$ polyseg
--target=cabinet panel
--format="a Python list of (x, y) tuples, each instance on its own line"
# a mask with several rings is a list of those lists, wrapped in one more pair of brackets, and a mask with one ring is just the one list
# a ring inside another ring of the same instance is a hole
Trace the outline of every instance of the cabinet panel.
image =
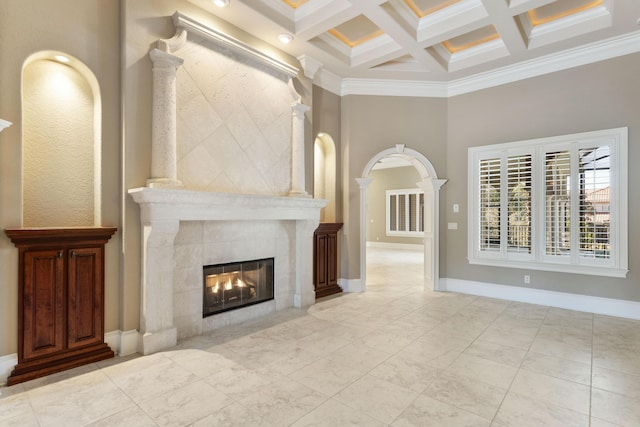
[(337, 234), (327, 234), (327, 254), (326, 258), (327, 272), (327, 285), (337, 285), (338, 280), (337, 273)]
[(316, 272), (315, 277), (316, 278), (315, 283), (316, 288), (326, 286), (327, 284), (327, 273), (326, 269), (327, 259), (327, 235), (319, 235), (316, 237), (315, 254), (316, 254), (315, 265)]
[(30, 332), (23, 335), (22, 345), (25, 359), (30, 359), (60, 351), (64, 346), (64, 260), (63, 251), (55, 250), (25, 252), (24, 262), (24, 276), (23, 297), (24, 301), (22, 319), (25, 329)]
[(69, 348), (73, 348), (102, 341), (104, 333), (102, 323), (101, 308), (103, 304), (102, 279), (102, 248), (83, 248), (69, 250), (68, 267), (68, 291), (67, 322), (68, 331), (67, 344)]
[(341, 292), (342, 290), (338, 283), (338, 232), (343, 225), (340, 223), (323, 223), (318, 226), (314, 233), (314, 287), (316, 294), (316, 298), (319, 298)]
[(6, 229), (5, 232), (19, 250), (18, 305), (19, 318), (18, 331), (19, 342), (18, 361), (7, 381), (8, 386), (78, 366), (113, 357), (114, 353), (104, 341), (104, 246), (117, 229), (106, 227), (58, 228)]

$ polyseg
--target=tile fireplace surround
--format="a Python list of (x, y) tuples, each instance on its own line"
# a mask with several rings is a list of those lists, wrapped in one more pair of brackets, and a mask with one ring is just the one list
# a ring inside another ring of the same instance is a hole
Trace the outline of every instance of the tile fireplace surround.
[[(319, 223), (320, 211), (327, 201), (309, 198), (234, 194), (145, 187), (129, 190), (130, 195), (140, 205), (143, 230), (140, 353), (149, 354), (176, 345), (177, 339), (201, 334), (223, 326), (248, 320), (289, 307), (307, 307), (315, 302), (312, 280), (313, 234)], [(202, 317), (202, 265), (215, 264), (268, 257), (275, 257), (275, 300), (205, 318)]]

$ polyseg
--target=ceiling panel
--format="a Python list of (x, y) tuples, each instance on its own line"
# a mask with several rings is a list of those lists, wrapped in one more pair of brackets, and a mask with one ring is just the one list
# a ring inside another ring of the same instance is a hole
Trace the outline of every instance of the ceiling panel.
[[(320, 64), (320, 73), (329, 76), (334, 80), (347, 79), (424, 81), (429, 83), (459, 81), (463, 79), (545, 59), (560, 52), (584, 51), (584, 46), (605, 45), (639, 37), (640, 0), (232, 0), (227, 8), (219, 9), (209, 0), (187, 0), (295, 57), (307, 57)], [(288, 45), (280, 45), (276, 37), (283, 32), (291, 33), (295, 39)]]

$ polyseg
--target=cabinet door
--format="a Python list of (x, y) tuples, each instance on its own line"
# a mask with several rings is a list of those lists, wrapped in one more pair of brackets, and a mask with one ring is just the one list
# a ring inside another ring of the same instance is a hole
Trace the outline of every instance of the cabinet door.
[(327, 276), (327, 285), (337, 285), (338, 280), (337, 273), (337, 234), (331, 233), (327, 235)]
[(23, 358), (26, 360), (46, 355), (60, 351), (65, 347), (64, 285), (64, 250), (59, 250), (24, 251), (22, 320), (23, 324), (22, 345)]
[(327, 269), (326, 265), (327, 261), (326, 257), (327, 255), (327, 234), (317, 234), (315, 238), (315, 289), (318, 290), (328, 285), (327, 274)]
[(102, 342), (104, 337), (102, 311), (104, 295), (103, 274), (103, 252), (101, 248), (83, 248), (79, 249), (68, 249), (68, 288), (67, 329), (68, 333), (67, 344), (69, 349)]

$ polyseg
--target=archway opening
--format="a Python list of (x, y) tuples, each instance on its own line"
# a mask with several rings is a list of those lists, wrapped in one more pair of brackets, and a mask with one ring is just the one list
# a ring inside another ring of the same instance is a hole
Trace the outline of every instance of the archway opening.
[(385, 158), (392, 158), (405, 161), (414, 167), (421, 179), (415, 184), (422, 190), (424, 211), (423, 224), (424, 253), (423, 262), (423, 289), (428, 290), (438, 290), (439, 232), (439, 193), (441, 186), (447, 181), (438, 178), (434, 167), (426, 157), (417, 151), (407, 148), (401, 143), (392, 148), (382, 151), (372, 158), (366, 166), (361, 178), (357, 179), (360, 189), (360, 271), (363, 291), (366, 290), (367, 283), (366, 272), (367, 246), (367, 228), (368, 228), (366, 207), (368, 206), (368, 196), (367, 191), (372, 181), (371, 174), (377, 164)]

